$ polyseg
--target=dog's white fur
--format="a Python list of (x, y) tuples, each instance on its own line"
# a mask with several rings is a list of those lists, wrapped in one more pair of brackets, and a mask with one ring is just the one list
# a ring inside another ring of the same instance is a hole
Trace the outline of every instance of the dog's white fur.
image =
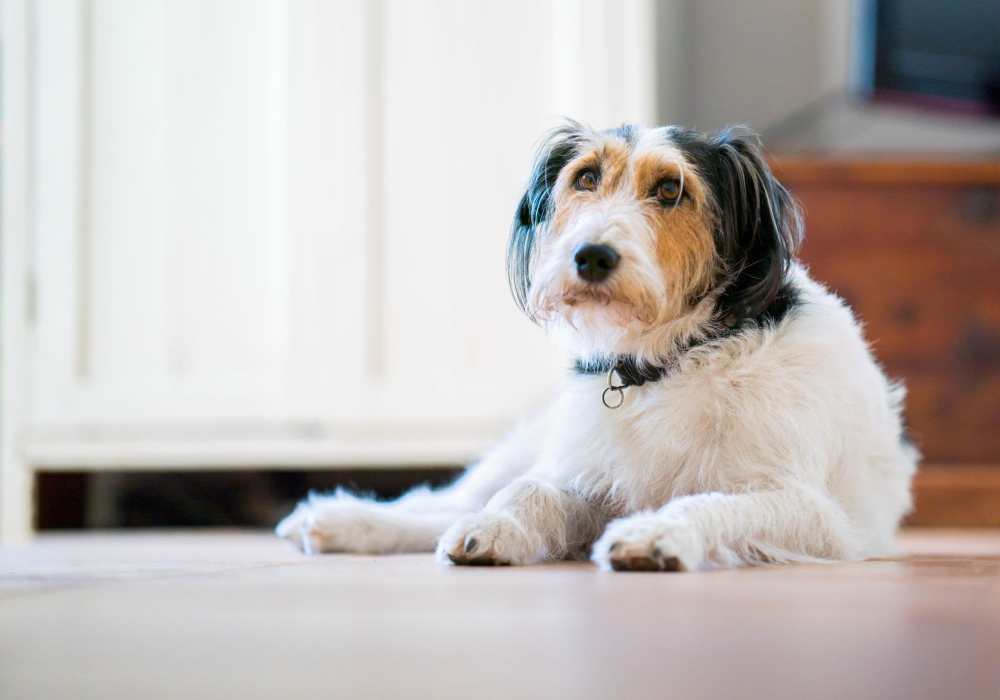
[[(623, 407), (610, 411), (600, 400), (607, 376), (571, 375), (550, 408), (520, 425), (503, 443), (450, 487), (438, 490), (418, 489), (393, 502), (379, 503), (344, 492), (310, 497), (278, 525), (277, 532), (310, 553), (331, 551), (375, 553), (436, 551), (441, 562), (525, 565), (555, 559), (589, 556), (602, 568), (700, 569), (766, 562), (857, 559), (890, 553), (899, 520), (911, 508), (910, 483), (919, 456), (901, 435), (903, 387), (889, 382), (875, 361), (850, 310), (795, 263), (787, 274), (798, 295), (798, 307), (775, 325), (760, 325), (704, 343), (676, 356), (676, 364), (666, 378), (626, 389)], [(560, 230), (540, 239), (532, 291), (535, 311), (549, 310), (546, 321), (578, 356), (600, 350), (649, 357), (666, 354), (678, 336), (691, 337), (708, 321), (714, 296), (668, 318), (633, 318), (629, 313), (639, 294), (662, 299), (670, 287), (653, 261), (655, 234), (633, 197), (610, 194), (566, 217)], [(579, 243), (596, 240), (616, 246), (623, 261), (610, 298), (559, 305), (578, 285), (568, 258)], [(698, 175), (683, 163), (688, 179)]]

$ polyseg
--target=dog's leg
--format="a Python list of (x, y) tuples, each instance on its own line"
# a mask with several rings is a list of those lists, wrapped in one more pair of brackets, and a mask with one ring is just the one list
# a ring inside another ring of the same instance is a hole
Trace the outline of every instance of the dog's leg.
[(404, 552), (431, 552), (441, 534), (461, 515), (461, 511), (411, 512), (394, 507), (392, 503), (381, 503), (355, 497), (345, 492), (329, 496), (316, 496), (300, 504), (293, 513), (284, 519), (276, 529), (277, 534), (293, 541), (307, 554), (327, 552), (346, 552), (378, 554)]
[(497, 493), (481, 511), (463, 516), (441, 537), (437, 551), (440, 562), (473, 565), (524, 565), (546, 560), (586, 556), (588, 546), (599, 533), (606, 521), (600, 510), (576, 496), (544, 481), (528, 477), (522, 477)]
[(307, 553), (334, 552), (377, 553), (408, 552), (432, 552), (440, 535), (462, 515), (480, 509), (498, 490), (528, 470), (533, 463), (545, 426), (545, 417), (541, 416), (521, 425), (480, 462), (471, 466), (454, 484), (438, 489), (416, 488), (395, 501), (379, 502), (340, 491), (324, 495), (314, 495), (303, 501), (276, 526), (276, 534), (294, 542)]
[(775, 490), (737, 494), (707, 493), (676, 498), (657, 512), (640, 513), (611, 522), (594, 547), (592, 557), (602, 568), (618, 570), (655, 570), (678, 571), (782, 561), (839, 560), (857, 558), (857, 548), (847, 516), (842, 509), (827, 496), (811, 488), (791, 486)]

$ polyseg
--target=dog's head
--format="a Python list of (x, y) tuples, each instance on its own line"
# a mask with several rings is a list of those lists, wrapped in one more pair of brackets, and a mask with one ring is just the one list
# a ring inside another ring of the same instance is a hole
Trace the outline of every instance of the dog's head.
[(527, 189), (516, 211), (508, 253), (509, 278), (516, 301), (534, 320), (564, 328), (590, 351), (650, 355), (663, 349), (655, 347), (693, 317), (731, 324), (761, 315), (780, 293), (801, 234), (799, 210), (784, 187), (773, 177), (753, 136), (730, 131), (708, 136), (676, 127), (642, 130), (629, 126), (598, 132), (572, 122), (550, 133), (539, 149)]

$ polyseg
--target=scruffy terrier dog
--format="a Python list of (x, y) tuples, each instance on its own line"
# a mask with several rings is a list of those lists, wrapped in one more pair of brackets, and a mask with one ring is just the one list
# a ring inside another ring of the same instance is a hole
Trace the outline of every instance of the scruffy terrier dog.
[(375, 502), (343, 492), (309, 497), (278, 525), (277, 533), (296, 542), (306, 552), (414, 552), (435, 550), (443, 563), (520, 565), (588, 556), (603, 569), (685, 571), (769, 562), (861, 559), (890, 551), (899, 521), (911, 506), (910, 484), (919, 456), (904, 435), (901, 416), (904, 388), (888, 380), (872, 356), (852, 312), (793, 260), (801, 235), (800, 211), (784, 187), (773, 177), (753, 137), (732, 130), (709, 136), (680, 128), (594, 130), (571, 122), (551, 133), (541, 148), (515, 217), (507, 260), (514, 297), (528, 315), (566, 341), (576, 366), (550, 409), (526, 422), (453, 485), (439, 490), (418, 489), (393, 502)]

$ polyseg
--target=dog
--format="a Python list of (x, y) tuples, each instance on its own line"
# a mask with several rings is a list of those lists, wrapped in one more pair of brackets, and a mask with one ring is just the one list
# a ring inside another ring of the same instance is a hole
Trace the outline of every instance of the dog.
[(900, 520), (911, 508), (911, 484), (920, 456), (903, 429), (904, 386), (888, 379), (870, 352), (859, 323), (843, 301), (811, 278), (795, 256), (802, 237), (801, 209), (769, 168), (756, 135), (738, 128), (708, 135), (675, 126), (647, 129), (628, 125), (602, 132), (568, 121), (543, 139), (514, 219), (508, 250), (508, 280), (519, 308), (563, 343), (574, 363), (563, 389), (547, 409), (523, 422), (503, 442), (450, 486), (435, 491), (422, 486), (391, 502), (377, 502), (342, 491), (309, 497), (278, 525), (276, 534), (294, 541), (307, 553), (332, 552), (377, 553), (434, 551), (448, 565), (526, 565), (553, 560), (589, 558), (604, 570), (691, 571), (768, 563), (857, 560), (890, 553)]

